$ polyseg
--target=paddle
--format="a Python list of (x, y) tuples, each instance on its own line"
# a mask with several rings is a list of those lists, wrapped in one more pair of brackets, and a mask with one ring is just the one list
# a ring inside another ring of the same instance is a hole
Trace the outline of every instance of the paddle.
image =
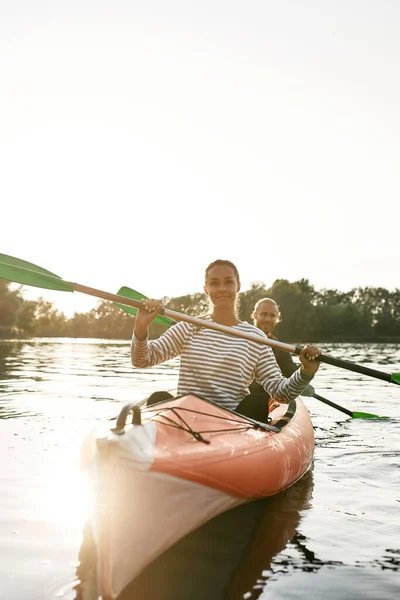
[[(146, 298), (146, 296), (129, 287), (124, 286), (116, 293), (120, 296), (122, 296), (139, 301)], [(175, 321), (163, 315), (158, 315), (153, 322), (162, 325), (169, 326), (175, 323)], [(136, 316), (138, 309), (130, 306), (126, 306), (120, 303), (116, 302), (115, 304), (120, 308), (129, 314)]]
[(329, 400), (323, 397), (316, 393), (313, 393), (312, 397), (346, 414), (352, 418), (371, 419), (386, 419), (389, 417), (383, 416), (379, 416), (374, 414), (361, 412), (357, 411), (352, 411)]
[[(37, 265), (4, 254), (0, 254), (0, 277), (19, 283), (50, 289), (61, 291), (74, 291), (71, 287), (71, 283), (63, 281), (61, 277)], [(5, 263), (12, 267), (28, 270), (29, 274), (23, 275), (22, 271), (19, 271), (18, 279), (10, 279), (2, 272), (5, 271)], [(118, 294), (140, 301), (144, 296), (138, 292), (130, 288), (121, 288)], [(163, 325), (172, 325), (174, 321), (159, 314), (153, 322)], [(139, 309), (125, 306), (116, 302), (117, 306), (123, 309), (130, 314), (135, 315)], [(44, 280), (40, 275), (48, 276), (56, 278), (57, 282), (49, 282)], [(27, 281), (22, 281), (23, 277), (28, 277)], [(124, 294), (125, 289), (129, 292)], [(39, 277), (35, 277), (36, 273)]]
[[(139, 309), (142, 305), (139, 301), (61, 279), (58, 275), (50, 274), (50, 272), (35, 265), (7, 255), (0, 254), (0, 277), (7, 280), (25, 285), (54, 290), (71, 292), (75, 291)], [(177, 321), (184, 321), (200, 327), (211, 329), (286, 351), (297, 355), (301, 353), (302, 348), (253, 334), (243, 332), (234, 328), (225, 326), (189, 315), (166, 309), (160, 307), (159, 314), (169, 317)], [(400, 373), (394, 373), (390, 374), (327, 355), (322, 354), (318, 357), (318, 361), (376, 378), (391, 383), (400, 385)]]
[[(367, 413), (356, 411), (352, 411), (333, 402), (324, 398), (314, 392), (313, 397), (322, 402), (344, 413), (353, 418), (388, 418), (386, 417), (381, 417), (375, 414)], [(124, 286), (117, 293), (128, 297), (136, 299), (142, 299), (147, 297), (134, 289)], [(123, 305), (117, 304), (121, 309), (131, 314), (133, 310), (137, 313), (136, 309), (132, 309)], [(171, 325), (175, 322), (170, 320), (169, 320)]]

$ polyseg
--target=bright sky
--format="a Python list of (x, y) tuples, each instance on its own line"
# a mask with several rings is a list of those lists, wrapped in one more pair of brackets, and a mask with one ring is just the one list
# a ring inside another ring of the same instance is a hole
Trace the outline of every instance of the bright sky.
[[(69, 280), (115, 293), (124, 284), (153, 297), (174, 296), (202, 291), (204, 268), (215, 258), (228, 258), (238, 265), (244, 290), (257, 280), (270, 286), (276, 278), (307, 279), (319, 290), (325, 287), (347, 290), (357, 286), (399, 287), (400, 155), (400, 3), (395, 0), (201, 0), (68, 0), (16, 0), (2, 3), (0, 10), (0, 193), (2, 210), (0, 252), (33, 262)], [(43, 295), (68, 314), (94, 307), (96, 299), (25, 287), (27, 299)]]

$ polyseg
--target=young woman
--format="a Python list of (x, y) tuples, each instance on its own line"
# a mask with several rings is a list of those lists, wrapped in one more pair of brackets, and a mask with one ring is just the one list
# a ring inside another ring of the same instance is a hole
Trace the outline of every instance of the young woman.
[[(148, 341), (148, 325), (156, 316), (161, 302), (157, 300), (147, 299), (143, 301), (143, 308), (137, 313), (131, 347), (131, 359), (134, 366), (140, 368), (150, 367), (180, 355), (181, 359), (177, 391), (178, 395), (192, 393), (213, 401), (227, 408), (241, 412), (237, 405), (249, 394), (249, 385), (256, 378), (271, 396), (279, 401), (288, 402), (298, 396), (308, 385), (319, 367), (319, 361), (314, 360), (320, 353), (319, 349), (309, 345), (303, 348), (299, 356), (302, 366), (288, 378), (283, 377), (270, 347), (227, 334), (181, 322), (173, 326), (156, 340)], [(234, 264), (225, 260), (216, 260), (206, 268), (204, 291), (209, 296), (211, 308), (210, 313), (203, 318), (266, 338), (264, 333), (254, 326), (238, 319), (236, 307), (240, 284), (239, 274)]]

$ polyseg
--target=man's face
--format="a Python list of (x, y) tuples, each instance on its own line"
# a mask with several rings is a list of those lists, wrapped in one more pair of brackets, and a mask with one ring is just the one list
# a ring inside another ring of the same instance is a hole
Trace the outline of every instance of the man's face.
[(271, 333), (275, 326), (279, 321), (279, 311), (275, 304), (269, 301), (265, 301), (259, 305), (257, 309), (253, 314), (255, 325), (268, 335)]

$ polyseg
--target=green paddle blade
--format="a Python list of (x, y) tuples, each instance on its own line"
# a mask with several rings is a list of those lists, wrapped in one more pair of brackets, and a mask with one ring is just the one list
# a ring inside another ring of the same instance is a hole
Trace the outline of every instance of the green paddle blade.
[(38, 266), (11, 256), (0, 254), (0, 278), (16, 283), (37, 287), (59, 291), (74, 292), (74, 283), (62, 280), (59, 276), (52, 273)]
[(357, 412), (355, 410), (352, 414), (352, 418), (371, 419), (387, 419), (390, 417), (384, 416), (380, 416), (373, 414), (361, 412)]
[(15, 266), (32, 271), (52, 276), (61, 279), (61, 277), (39, 266), (21, 259), (14, 257), (8, 255), (0, 254), (0, 262), (5, 263), (9, 265)]
[(396, 384), (400, 385), (400, 373), (392, 373), (391, 376), (391, 382)]
[(313, 397), (327, 405), (328, 405), (346, 414), (352, 418), (369, 419), (374, 418), (372, 419), (389, 418), (387, 417), (381, 417), (374, 414), (355, 411), (351, 411), (351, 410), (323, 397), (315, 392), (314, 391)]
[[(124, 286), (120, 288), (117, 294), (121, 296), (139, 301), (148, 297), (129, 287)], [(175, 322), (171, 319), (162, 315), (158, 315), (153, 322), (164, 326), (171, 326)], [(114, 303), (119, 307), (127, 313), (135, 316), (138, 309), (124, 305), (119, 303)]]

